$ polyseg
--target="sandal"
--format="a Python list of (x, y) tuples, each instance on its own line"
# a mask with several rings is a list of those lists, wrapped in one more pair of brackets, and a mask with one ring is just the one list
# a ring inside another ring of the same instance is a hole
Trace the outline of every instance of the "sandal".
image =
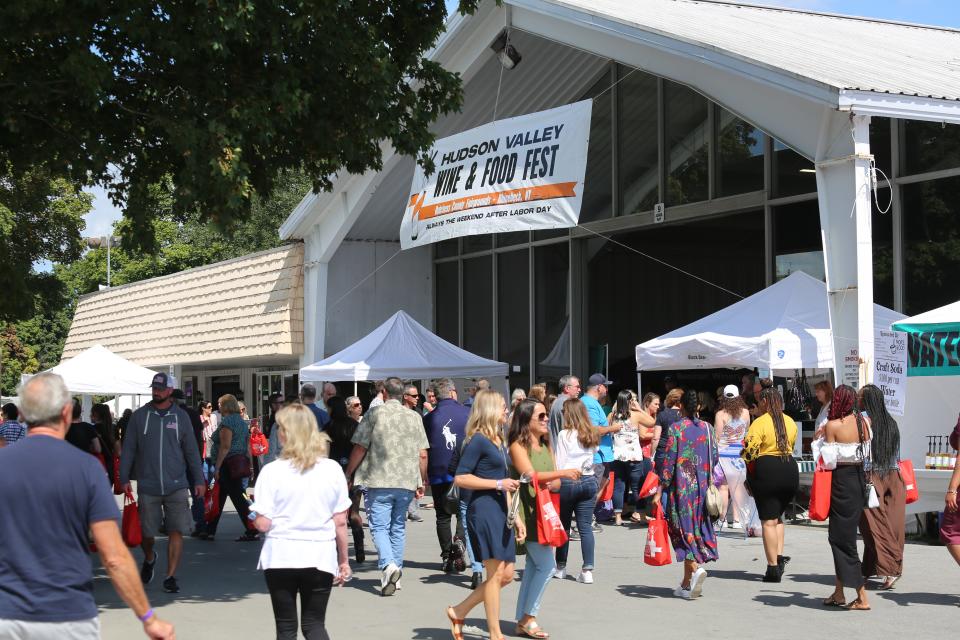
[(881, 591), (886, 591), (893, 590), (896, 583), (900, 578), (900, 576), (888, 576), (882, 585), (877, 589)]
[(843, 607), (847, 606), (845, 600), (837, 600), (835, 595), (831, 595), (831, 596), (821, 602), (824, 606), (833, 607)]
[(872, 609), (868, 604), (864, 603), (858, 598), (845, 607), (848, 610), (859, 610), (868, 611)]
[(524, 626), (517, 624), (515, 632), (516, 636), (531, 638), (537, 640), (543, 640), (550, 637), (550, 634), (546, 632), (534, 621), (526, 626)]
[(645, 523), (646, 521), (645, 517), (640, 515), (640, 514), (635, 512), (630, 518), (630, 522), (635, 523)]
[(451, 624), (451, 633), (454, 639), (455, 640), (463, 640), (463, 627), (465, 620), (456, 618), (454, 613), (452, 616), (453, 611), (454, 611), (452, 606), (448, 606), (445, 613)]

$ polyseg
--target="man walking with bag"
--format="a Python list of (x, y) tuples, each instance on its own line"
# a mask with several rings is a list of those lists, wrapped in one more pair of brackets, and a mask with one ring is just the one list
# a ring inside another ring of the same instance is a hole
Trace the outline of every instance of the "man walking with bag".
[(143, 624), (144, 635), (154, 640), (173, 640), (174, 626), (157, 618), (137, 578), (134, 562), (122, 539), (117, 524), (119, 513), (109, 485), (103, 482), (103, 469), (97, 460), (63, 441), (71, 420), (72, 404), (69, 392), (59, 375), (42, 372), (23, 384), (18, 391), (22, 411), (28, 425), (28, 436), (13, 449), (0, 450), (0, 484), (5, 492), (3, 515), (0, 519), (0, 537), (6, 550), (0, 558), (0, 638), (15, 640), (99, 640), (100, 626), (95, 602), (87, 535), (90, 530), (103, 564), (117, 592)]
[[(168, 563), (163, 588), (166, 593), (179, 593), (179, 586), (175, 576), (181, 558), (184, 535), (190, 535), (193, 523), (189, 501), (190, 491), (188, 477), (200, 482), (194, 486), (195, 495), (202, 499), (206, 488), (196, 441), (190, 419), (186, 412), (172, 401), (173, 383), (166, 373), (157, 373), (152, 380), (152, 401), (134, 412), (129, 422), (121, 456), (120, 480), (126, 492), (131, 490), (130, 480), (137, 479), (144, 557), (141, 569), (141, 580), (145, 585), (153, 581), (156, 558), (154, 544), (161, 522), (165, 522), (168, 535)], [(135, 478), (130, 475), (135, 470)]]

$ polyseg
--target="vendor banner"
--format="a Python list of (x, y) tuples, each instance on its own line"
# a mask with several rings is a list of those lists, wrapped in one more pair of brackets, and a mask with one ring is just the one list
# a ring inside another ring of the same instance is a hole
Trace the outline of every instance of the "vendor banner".
[(891, 414), (899, 416), (904, 415), (907, 383), (907, 334), (896, 331), (879, 330), (875, 333), (874, 366), (874, 384), (882, 390), (887, 409)]
[(945, 376), (960, 375), (960, 323), (948, 323), (911, 325), (897, 322), (896, 328), (907, 330), (908, 376)]
[(401, 248), (406, 249), (456, 237), (481, 234), (573, 227), (577, 224), (582, 203), (592, 107), (592, 100), (587, 100), (541, 112), (493, 122), (437, 141), (428, 153), (435, 163), (435, 171), (428, 177), (418, 163), (400, 230)]

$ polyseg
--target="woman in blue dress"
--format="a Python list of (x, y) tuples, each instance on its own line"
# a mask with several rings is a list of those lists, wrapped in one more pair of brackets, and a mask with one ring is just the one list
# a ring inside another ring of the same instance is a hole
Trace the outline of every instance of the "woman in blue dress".
[[(513, 580), (515, 556), (515, 533), (507, 523), (509, 499), (520, 483), (508, 477), (509, 461), (506, 444), (502, 436), (507, 407), (502, 394), (492, 390), (481, 390), (475, 397), (466, 428), (467, 441), (462, 452), (454, 482), (458, 487), (472, 491), (467, 510), (467, 522), (473, 554), (484, 566), (486, 578), (461, 604), (448, 607), (446, 612), (451, 624), (451, 631), (455, 640), (462, 640), (464, 619), (475, 606), (483, 602), (486, 613), (491, 640), (502, 640), (503, 636), (499, 625), (500, 590)], [(515, 518), (516, 538), (523, 540), (526, 535), (523, 517), (518, 511)]]
[(679, 597), (691, 599), (700, 597), (707, 572), (701, 565), (718, 559), (717, 540), (712, 521), (706, 511), (706, 493), (712, 478), (711, 460), (717, 461), (716, 441), (710, 435), (713, 426), (697, 418), (698, 400), (696, 392), (689, 389), (681, 399), (681, 419), (669, 426), (662, 464), (657, 464), (662, 491), (662, 499), (669, 532), (678, 562), (684, 562), (683, 580), (674, 593)]

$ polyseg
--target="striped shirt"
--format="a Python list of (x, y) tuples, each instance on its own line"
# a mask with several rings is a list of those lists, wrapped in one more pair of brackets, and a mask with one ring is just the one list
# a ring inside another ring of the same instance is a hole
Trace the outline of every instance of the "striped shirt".
[(12, 444), (26, 436), (26, 427), (15, 420), (6, 420), (0, 424), (0, 436), (6, 443), (8, 445)]

